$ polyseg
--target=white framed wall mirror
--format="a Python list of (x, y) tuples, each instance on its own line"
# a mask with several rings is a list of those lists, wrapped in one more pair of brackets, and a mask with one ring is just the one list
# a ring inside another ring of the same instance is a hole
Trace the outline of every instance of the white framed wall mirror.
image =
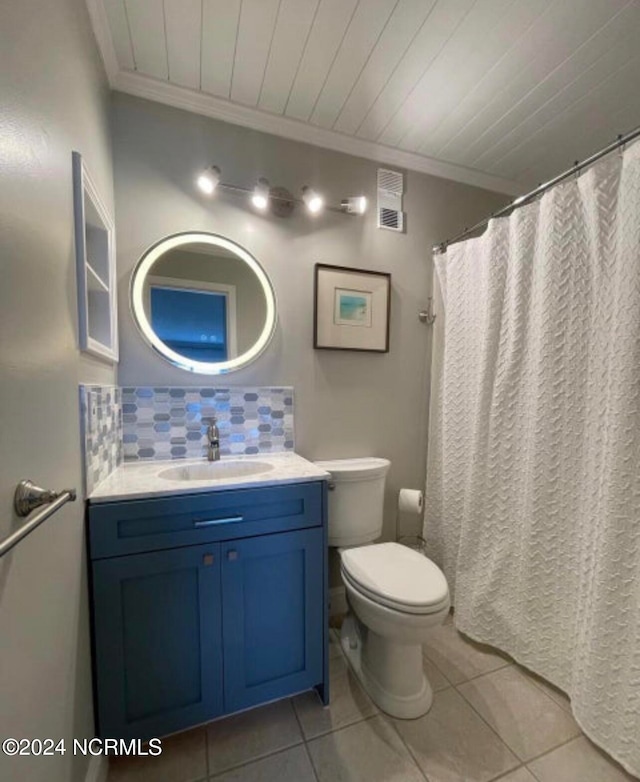
[(261, 265), (248, 251), (226, 237), (203, 232), (187, 232), (166, 237), (150, 248), (137, 263), (131, 278), (130, 300), (134, 320), (144, 339), (160, 356), (174, 365), (192, 373), (214, 375), (227, 373), (247, 366), (265, 350), (272, 338), (276, 324), (276, 299), (270, 280)]

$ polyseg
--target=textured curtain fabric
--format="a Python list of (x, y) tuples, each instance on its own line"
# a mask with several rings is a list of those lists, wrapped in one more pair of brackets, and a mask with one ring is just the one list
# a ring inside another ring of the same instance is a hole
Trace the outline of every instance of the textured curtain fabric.
[(588, 735), (636, 775), (640, 775), (640, 143), (619, 154), (611, 154), (578, 178), (565, 182), (507, 218), (492, 221), (483, 236), (452, 246), (435, 260), (444, 308), (434, 345), (425, 527), (430, 556), (442, 566), (454, 593), (456, 626), (473, 638), (498, 647), (570, 694), (576, 719)]

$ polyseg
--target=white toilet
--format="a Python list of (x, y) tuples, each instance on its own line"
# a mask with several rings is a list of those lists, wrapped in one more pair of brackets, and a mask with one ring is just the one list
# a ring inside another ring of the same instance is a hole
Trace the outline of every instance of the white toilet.
[(424, 674), (421, 645), (426, 639), (428, 629), (443, 622), (450, 608), (449, 589), (444, 575), (434, 563), (418, 552), (396, 543), (370, 544), (382, 533), (384, 487), (390, 461), (378, 458), (360, 458), (318, 462), (319, 466), (332, 474), (329, 489), (329, 546), (338, 547), (341, 559), (341, 570), (350, 610), (342, 626), (342, 647), (351, 666), (367, 692), (380, 709), (394, 717), (406, 719), (416, 718), (429, 711), (433, 696), (431, 687)]

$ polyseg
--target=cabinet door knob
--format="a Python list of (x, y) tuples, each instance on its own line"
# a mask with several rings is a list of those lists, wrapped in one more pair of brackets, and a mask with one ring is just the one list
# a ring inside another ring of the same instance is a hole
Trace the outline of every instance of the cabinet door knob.
[(203, 555), (203, 565), (205, 566), (209, 566), (213, 565), (214, 561), (214, 555), (209, 553)]
[(234, 561), (238, 559), (238, 552), (235, 550), (232, 550), (228, 551), (227, 556), (228, 561)]

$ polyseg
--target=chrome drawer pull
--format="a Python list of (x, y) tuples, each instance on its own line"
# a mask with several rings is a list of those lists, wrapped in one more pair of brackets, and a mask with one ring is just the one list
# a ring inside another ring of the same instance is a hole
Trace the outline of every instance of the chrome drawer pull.
[(239, 522), (244, 521), (243, 516), (234, 516), (223, 518), (198, 521), (194, 521), (194, 526), (198, 528), (202, 527), (206, 527), (215, 525)]

